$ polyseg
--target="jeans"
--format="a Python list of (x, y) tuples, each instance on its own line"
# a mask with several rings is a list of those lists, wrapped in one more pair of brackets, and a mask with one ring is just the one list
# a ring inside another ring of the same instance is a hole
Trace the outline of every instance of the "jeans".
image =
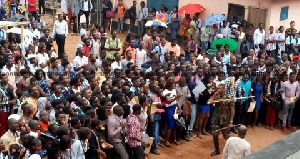
[(177, 33), (178, 29), (175, 29), (171, 28), (171, 40), (178, 38), (177, 37)]
[(188, 130), (192, 131), (193, 129), (194, 124), (196, 116), (196, 108), (197, 104), (192, 104), (191, 114), (190, 123), (188, 127)]
[(246, 41), (246, 45), (249, 52), (251, 50), (249, 49), (254, 49), (254, 45), (253, 41)]
[(201, 41), (201, 52), (206, 52), (206, 51), (208, 48), (208, 41)]
[(241, 105), (240, 102), (237, 102), (235, 106), (235, 123), (238, 124), (245, 124), (246, 117), (250, 102), (249, 101), (251, 100), (248, 100), (244, 101)]
[(142, 38), (143, 33), (144, 35), (145, 29), (145, 22), (147, 21), (144, 20), (140, 20), (142, 21), (138, 21), (138, 33)]
[(10, 4), (10, 17), (12, 13), (13, 16), (15, 16), (16, 12), (16, 4)]
[[(78, 16), (72, 16), (72, 20), (73, 20), (73, 33), (78, 33), (78, 24), (80, 24), (80, 18), (79, 18), (80, 16), (79, 15)], [(77, 23), (77, 20), (78, 20), (78, 23)], [(77, 18), (78, 18), (78, 19)]]
[(119, 31), (123, 31), (124, 19), (125, 18), (118, 18), (118, 29)]
[(285, 127), (287, 122), (287, 124), (291, 124), (291, 120), (294, 108), (295, 108), (295, 103), (291, 103), (289, 104), (285, 104), (283, 107), (283, 116), (282, 121), (283, 119), (282, 123), (283, 121), (282, 126)]
[(154, 144), (152, 144), (156, 147), (159, 143), (160, 141), (159, 130), (159, 120), (154, 120), (153, 126), (153, 130)]
[(134, 33), (135, 19), (130, 18), (130, 27), (129, 31), (130, 33)]
[(190, 52), (185, 51), (185, 62), (191, 61), (190, 60)]

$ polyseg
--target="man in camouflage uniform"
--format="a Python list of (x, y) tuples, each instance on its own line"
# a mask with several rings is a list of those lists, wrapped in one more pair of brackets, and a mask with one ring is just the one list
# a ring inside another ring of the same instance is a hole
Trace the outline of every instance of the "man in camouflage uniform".
[[(213, 120), (213, 128), (212, 126), (213, 132), (213, 138), (215, 149), (215, 151), (211, 153), (211, 156), (219, 155), (220, 154), (219, 141), (218, 134), (219, 136), (219, 131), (216, 130), (226, 127), (228, 127), (228, 128), (221, 130), (221, 132), (223, 136), (226, 140), (229, 138), (228, 131), (229, 133), (229, 127), (230, 129), (233, 125), (234, 109), (234, 103), (231, 101), (220, 101), (222, 102), (215, 103), (215, 112)], [(219, 100), (226, 99), (230, 99), (230, 96), (225, 94), (225, 86), (224, 84), (220, 84), (217, 88), (218, 91), (217, 91), (216, 95), (212, 97), (212, 100)]]

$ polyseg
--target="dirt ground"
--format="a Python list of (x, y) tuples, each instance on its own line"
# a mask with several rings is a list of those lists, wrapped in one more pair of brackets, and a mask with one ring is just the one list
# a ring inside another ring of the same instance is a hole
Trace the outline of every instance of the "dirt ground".
[[(204, 135), (205, 139), (193, 138), (193, 141), (187, 142), (183, 140), (181, 145), (174, 145), (170, 148), (165, 147), (165, 148), (159, 150), (161, 154), (159, 155), (153, 155), (151, 154), (147, 157), (150, 159), (171, 159), (175, 158), (180, 159), (184, 158), (188, 159), (211, 158), (210, 154), (214, 149), (213, 143), (212, 136), (205, 136)], [(291, 130), (287, 132), (289, 133), (285, 133), (278, 128), (273, 130), (266, 129), (265, 127), (255, 127), (254, 129), (250, 128), (245, 138), (251, 145), (252, 153), (267, 146), (293, 132)], [(80, 36), (75, 34), (69, 34), (66, 39), (65, 48), (65, 52), (68, 53), (70, 62), (74, 60), (75, 53), (74, 53), (76, 45), (80, 43)], [(43, 16), (42, 18), (46, 23), (48, 28), (52, 28), (53, 21), (51, 16)], [(219, 135), (221, 152), (225, 144), (225, 140), (223, 139), (222, 135)], [(123, 42), (127, 33), (118, 34), (118, 39), (119, 37)], [(217, 159), (221, 158), (221, 155), (213, 157)], [(54, 45), (57, 50), (57, 45), (54, 43)]]

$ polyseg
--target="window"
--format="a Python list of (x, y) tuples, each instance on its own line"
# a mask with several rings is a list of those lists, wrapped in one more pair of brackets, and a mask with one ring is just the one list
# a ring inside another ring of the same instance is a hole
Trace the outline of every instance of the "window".
[(282, 7), (281, 10), (280, 17), (280, 21), (282, 21), (288, 19), (288, 12), (289, 8), (287, 5), (286, 7)]

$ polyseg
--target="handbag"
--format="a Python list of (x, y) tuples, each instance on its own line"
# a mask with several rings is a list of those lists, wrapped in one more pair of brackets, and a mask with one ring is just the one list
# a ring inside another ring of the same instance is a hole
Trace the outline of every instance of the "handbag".
[(106, 18), (115, 18), (115, 12), (113, 11), (107, 11), (106, 14)]

